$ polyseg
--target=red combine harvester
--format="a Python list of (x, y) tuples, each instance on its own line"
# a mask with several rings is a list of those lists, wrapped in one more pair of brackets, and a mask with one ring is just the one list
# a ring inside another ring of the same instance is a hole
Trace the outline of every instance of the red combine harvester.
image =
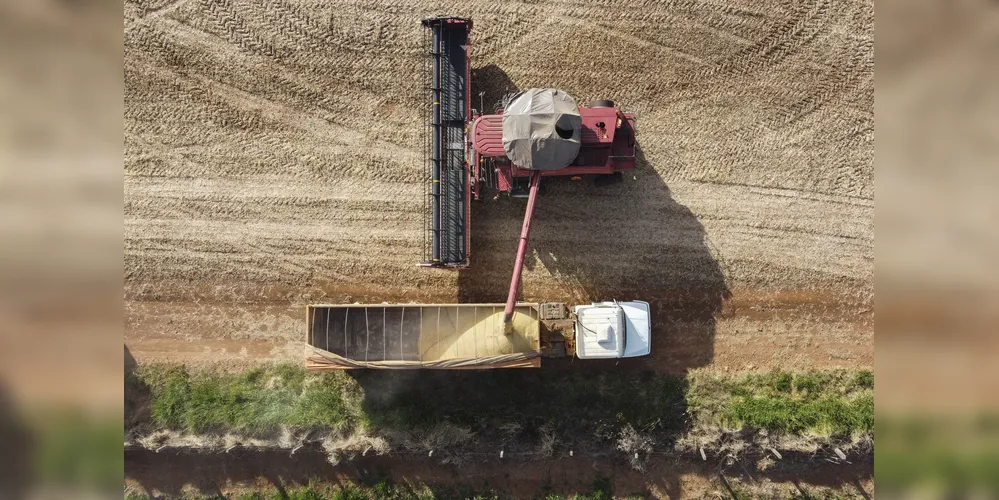
[[(579, 153), (570, 164), (560, 170), (547, 170), (541, 176), (566, 176), (579, 177), (585, 175), (614, 177), (625, 171), (633, 169), (635, 164), (635, 118), (633, 113), (623, 111), (610, 100), (594, 100), (587, 107), (581, 106), (577, 109), (581, 120)], [(473, 114), (468, 143), (472, 179), (474, 180), (473, 197), (479, 199), (482, 187), (492, 188), (503, 193), (517, 194), (518, 188), (517, 181), (530, 179), (532, 170), (518, 167), (507, 156), (503, 143), (503, 109), (497, 109), (495, 114), (485, 115)]]
[(453, 17), (439, 17), (422, 20), (427, 29), (428, 79), (431, 106), (427, 108), (429, 133), (426, 137), (427, 205), (425, 266), (461, 269), (469, 266), (470, 201), (482, 197), (484, 187), (516, 196), (527, 192), (528, 200), (505, 312), (505, 320), (509, 321), (515, 304), (533, 215), (541, 179), (548, 176), (598, 176), (597, 181), (612, 182), (620, 177), (620, 172), (633, 169), (635, 164), (635, 116), (607, 100), (594, 100), (587, 106), (578, 106), (568, 94), (554, 89), (530, 89), (505, 98), (502, 109), (483, 115), (470, 108), (470, 42), (471, 20)]

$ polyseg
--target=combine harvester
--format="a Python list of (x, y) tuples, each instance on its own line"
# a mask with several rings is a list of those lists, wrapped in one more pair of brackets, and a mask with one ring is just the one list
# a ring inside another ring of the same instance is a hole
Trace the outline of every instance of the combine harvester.
[(516, 303), (537, 196), (543, 176), (595, 176), (602, 184), (620, 179), (620, 172), (635, 168), (635, 117), (606, 100), (593, 101), (588, 107), (579, 107), (567, 93), (553, 89), (529, 89), (505, 98), (503, 107), (492, 114), (481, 114), (470, 107), (470, 19), (441, 17), (422, 20), (426, 29), (428, 129), (425, 139), (426, 204), (424, 259), (420, 265), (460, 270), (470, 265), (470, 202), (481, 197), (484, 188), (516, 196), (527, 196), (527, 205), (506, 304), (386, 305), (312, 305), (307, 308), (308, 341), (314, 352), (306, 364), (313, 370), (360, 368), (405, 369), (421, 368), (464, 369), (539, 367), (541, 357), (576, 356), (583, 359), (618, 358), (647, 355), (650, 351), (651, 333), (649, 303), (640, 301), (595, 303), (567, 309), (563, 303)]

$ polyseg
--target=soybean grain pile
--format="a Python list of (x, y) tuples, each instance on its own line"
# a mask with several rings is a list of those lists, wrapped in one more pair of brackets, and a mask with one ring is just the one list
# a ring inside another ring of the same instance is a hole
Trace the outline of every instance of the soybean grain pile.
[(479, 91), (487, 111), (504, 92), (532, 87), (560, 87), (581, 102), (609, 98), (638, 114), (639, 167), (620, 184), (597, 188), (586, 180), (553, 179), (539, 202), (523, 286), (523, 300), (580, 303), (595, 299), (643, 299), (654, 305), (653, 355), (622, 365), (677, 373), (700, 367), (735, 370), (873, 367), (874, 184), (873, 179), (873, 2), (836, 1), (515, 3), (475, 0), (448, 3), (410, 2), (255, 0), (151, 0), (125, 3), (124, 234), (125, 343), (137, 360), (236, 365), (276, 359), (302, 359), (306, 303), (500, 301), (505, 297), (525, 200), (503, 198), (476, 202), (472, 214), (472, 269), (460, 273), (418, 268), (423, 240), (422, 72), (422, 17), (445, 14), (472, 18), (473, 106), (479, 108)]

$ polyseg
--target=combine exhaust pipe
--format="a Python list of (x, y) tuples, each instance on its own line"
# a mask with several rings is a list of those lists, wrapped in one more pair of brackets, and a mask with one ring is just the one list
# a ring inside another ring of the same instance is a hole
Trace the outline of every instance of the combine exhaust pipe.
[(516, 301), (519, 290), (523, 265), (527, 247), (536, 200), (538, 193), (542, 174), (542, 170), (534, 170), (531, 175), (529, 196), (523, 224), (518, 246), (512, 277), (507, 300), (504, 312), (504, 323), (509, 325), (516, 305)]

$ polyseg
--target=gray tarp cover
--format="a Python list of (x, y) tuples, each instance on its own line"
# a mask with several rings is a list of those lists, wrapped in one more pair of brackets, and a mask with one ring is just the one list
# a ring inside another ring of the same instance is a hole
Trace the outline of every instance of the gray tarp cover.
[(555, 170), (564, 168), (571, 164), (578, 154), (581, 140), (581, 120), (578, 107), (572, 97), (566, 93), (555, 89), (528, 89), (516, 95), (503, 111), (502, 127), (504, 149), (508, 158), (520, 168), (536, 170)]

